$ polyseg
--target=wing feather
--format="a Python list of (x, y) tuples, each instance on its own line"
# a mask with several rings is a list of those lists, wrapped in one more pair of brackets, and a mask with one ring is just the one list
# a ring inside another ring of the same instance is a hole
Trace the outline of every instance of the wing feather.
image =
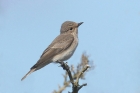
[(70, 47), (74, 39), (73, 35), (69, 34), (60, 34), (59, 36), (55, 38), (53, 42), (48, 46), (49, 47), (45, 49), (37, 63), (30, 69), (37, 68), (37, 70), (43, 67), (48, 64), (49, 64), (48, 61), (49, 63), (51, 59), (56, 55), (62, 52), (66, 49)]

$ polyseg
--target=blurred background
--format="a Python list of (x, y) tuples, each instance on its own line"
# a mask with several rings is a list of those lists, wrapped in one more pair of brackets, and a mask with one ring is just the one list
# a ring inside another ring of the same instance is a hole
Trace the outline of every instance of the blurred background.
[[(88, 85), (80, 90), (79, 93), (140, 93), (140, 0), (86, 0), (88, 1), (82, 0), (41, 0), (0, 0), (0, 93), (51, 93), (54, 89), (58, 90), (58, 84), (62, 85), (64, 72), (62, 68), (58, 67), (58, 64), (51, 64), (28, 76), (25, 80), (21, 82), (21, 79), (37, 61), (42, 53), (45, 49), (59, 33), (61, 25), (63, 22), (68, 20), (78, 22), (85, 22), (79, 28), (79, 44), (72, 58), (67, 61), (70, 66), (72, 64), (77, 65), (80, 61), (81, 56), (84, 51), (90, 56), (89, 58), (94, 61), (95, 68), (86, 74), (86, 80), (80, 81), (80, 84), (87, 83)], [(64, 91), (64, 93), (71, 91), (71, 87)]]

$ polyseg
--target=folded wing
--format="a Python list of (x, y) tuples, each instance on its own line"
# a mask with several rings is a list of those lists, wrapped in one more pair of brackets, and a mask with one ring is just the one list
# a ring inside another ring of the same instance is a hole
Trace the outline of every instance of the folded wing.
[(60, 34), (59, 36), (55, 38), (53, 42), (49, 45), (49, 47), (45, 50), (44, 51), (37, 63), (30, 69), (32, 69), (36, 68), (37, 71), (39, 69), (50, 63), (52, 58), (58, 54), (62, 52), (66, 49), (70, 47), (74, 39), (73, 35), (69, 34), (64, 35), (66, 34)]

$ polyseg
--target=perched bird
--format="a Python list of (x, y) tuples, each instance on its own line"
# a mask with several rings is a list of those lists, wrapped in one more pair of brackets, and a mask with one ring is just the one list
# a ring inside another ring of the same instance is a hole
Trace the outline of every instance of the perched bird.
[(38, 70), (52, 62), (63, 61), (68, 60), (73, 54), (78, 44), (78, 27), (84, 22), (76, 23), (71, 21), (67, 21), (63, 23), (60, 30), (60, 35), (58, 35), (48, 47), (48, 48), (45, 49), (40, 58), (35, 65), (33, 65), (30, 69), (30, 70), (21, 80), (25, 79), (27, 76), (28, 75), (37, 70)]

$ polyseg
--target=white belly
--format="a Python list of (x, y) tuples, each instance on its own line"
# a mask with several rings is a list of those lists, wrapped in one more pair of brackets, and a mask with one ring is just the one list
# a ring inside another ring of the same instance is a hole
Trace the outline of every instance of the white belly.
[(78, 38), (76, 37), (73, 42), (71, 46), (66, 50), (60, 54), (55, 56), (52, 61), (54, 62), (59, 61), (64, 61), (69, 59), (73, 54), (77, 47), (78, 43)]

